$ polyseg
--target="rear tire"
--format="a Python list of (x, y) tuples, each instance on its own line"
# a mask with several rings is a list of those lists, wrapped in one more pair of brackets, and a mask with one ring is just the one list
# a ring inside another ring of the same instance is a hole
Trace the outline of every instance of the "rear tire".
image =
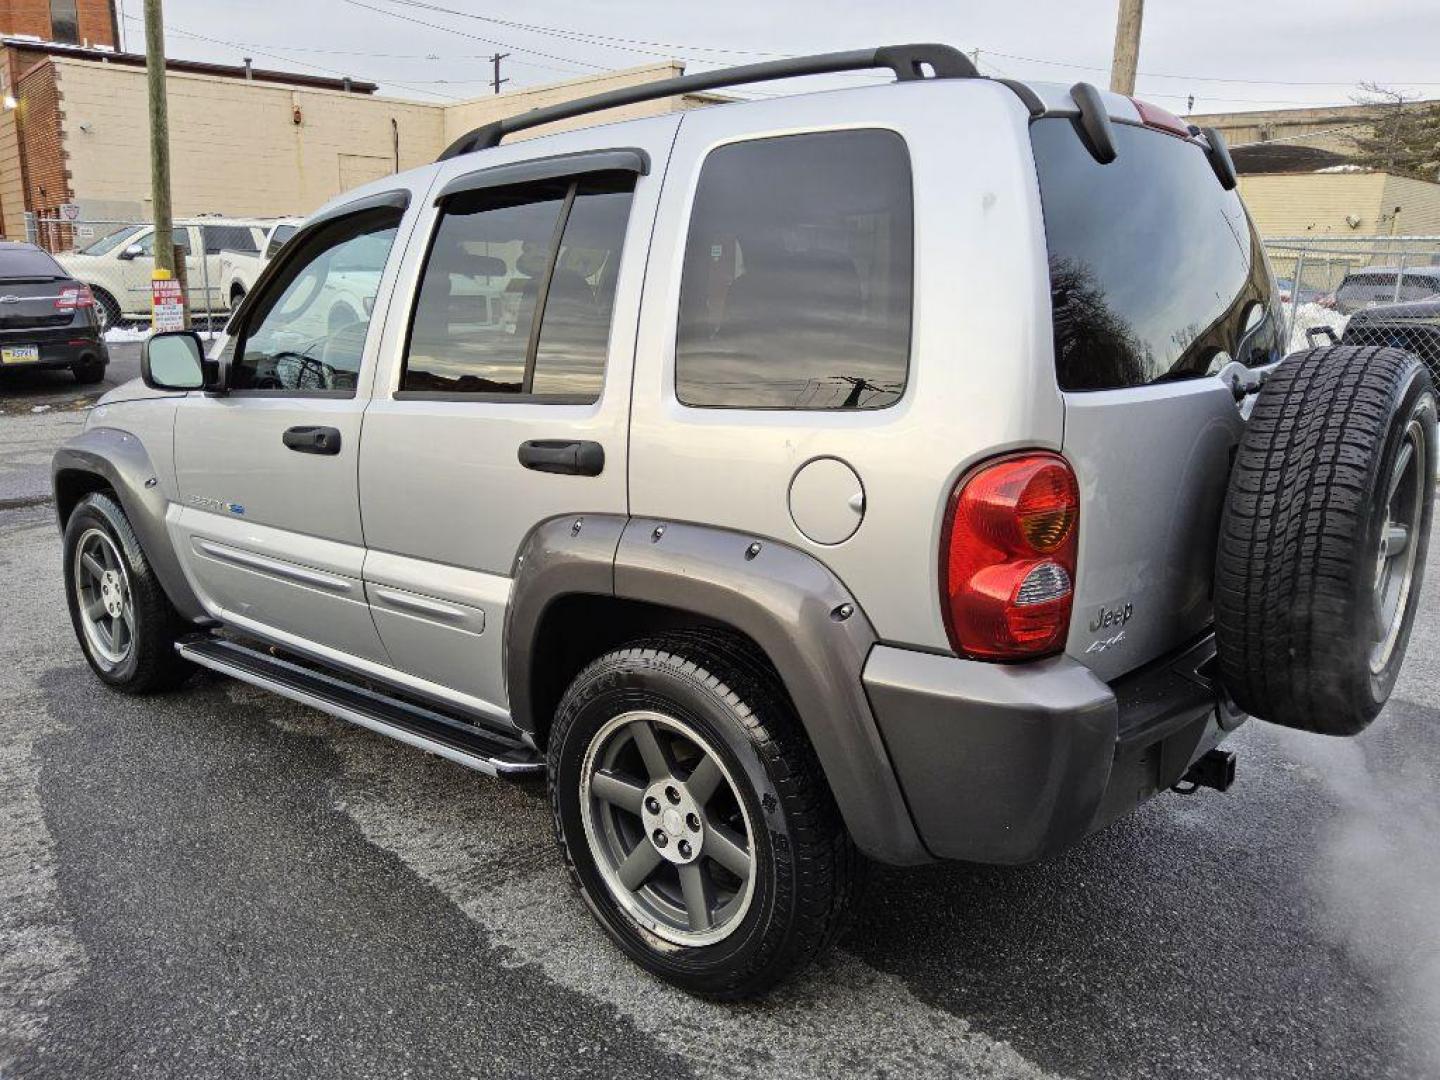
[(99, 678), (114, 689), (131, 694), (143, 694), (180, 685), (195, 671), (194, 667), (175, 652), (175, 641), (186, 625), (168, 600), (118, 502), (108, 492), (95, 492), (85, 496), (70, 514), (64, 532), (64, 579), (72, 625), (89, 664)]
[(774, 674), (745, 643), (719, 633), (697, 630), (643, 640), (599, 657), (575, 678), (559, 705), (548, 748), (549, 789), (557, 836), (574, 882), (597, 919), (620, 948), (647, 970), (691, 993), (733, 1001), (762, 993), (829, 947), (853, 906), (866, 870), (840, 819), (815, 756)]
[(1418, 604), (1433, 513), (1436, 464), (1436, 392), (1424, 367), (1410, 354), (1391, 348), (1330, 346), (1291, 355), (1270, 375), (1255, 404), (1234, 466), (1222, 522), (1215, 577), (1215, 613), (1220, 675), (1236, 703), (1252, 715), (1293, 728), (1331, 735), (1353, 735), (1367, 727), (1386, 702), (1398, 676)]
[(72, 373), (77, 383), (81, 385), (91, 385), (101, 382), (105, 376), (106, 365), (100, 361), (92, 358), (72, 366)]
[(92, 286), (92, 291), (96, 304), (96, 311), (102, 335), (109, 330), (114, 329), (119, 325), (122, 319), (122, 312), (120, 306), (113, 296), (103, 289)]

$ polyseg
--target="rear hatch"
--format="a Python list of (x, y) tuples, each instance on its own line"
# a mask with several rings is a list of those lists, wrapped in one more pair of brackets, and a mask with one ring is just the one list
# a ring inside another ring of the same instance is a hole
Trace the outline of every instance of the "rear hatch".
[[(0, 332), (25, 330), (69, 325), (74, 316), (74, 307), (62, 305), (62, 288), (78, 286), (49, 255), (35, 248), (0, 246)], [(6, 332), (6, 338), (15, 336)]]
[(1237, 361), (1249, 367), (1272, 363), (1281, 357), (1280, 309), (1265, 257), (1236, 193), (1223, 189), (1197, 141), (1133, 124), (1114, 124), (1118, 158), (1102, 166), (1089, 154), (1068, 118), (1044, 118), (1031, 127), (1043, 206), (1051, 280), (1056, 372), (1065, 403), (1064, 453), (1076, 470), (1082, 496), (1075, 601), (1066, 651), (1108, 681), (1191, 641), (1210, 626), (1212, 576), (1219, 522), (1232, 456), (1244, 426), (1229, 382)]

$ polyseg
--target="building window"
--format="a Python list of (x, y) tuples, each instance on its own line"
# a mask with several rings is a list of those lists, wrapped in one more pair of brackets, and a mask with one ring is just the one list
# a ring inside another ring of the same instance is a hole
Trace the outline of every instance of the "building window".
[(76, 44), (80, 42), (76, 0), (50, 0), (51, 39), (56, 42)]

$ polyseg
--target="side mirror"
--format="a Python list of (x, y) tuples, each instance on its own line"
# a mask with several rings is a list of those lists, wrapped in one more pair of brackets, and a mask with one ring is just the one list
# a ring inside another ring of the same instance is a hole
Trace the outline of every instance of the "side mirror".
[(143, 246), (137, 243), (128, 245), (122, 249), (118, 256), (119, 259), (127, 261), (132, 260), (144, 253)]
[(198, 334), (192, 331), (177, 331), (153, 334), (143, 344), (141, 359), (141, 375), (146, 386), (158, 390), (179, 391), (218, 389), (218, 364), (205, 358), (204, 346)]

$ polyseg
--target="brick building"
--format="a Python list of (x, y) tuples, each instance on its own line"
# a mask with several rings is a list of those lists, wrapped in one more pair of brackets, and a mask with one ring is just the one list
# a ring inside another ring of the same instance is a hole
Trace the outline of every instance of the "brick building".
[(118, 48), (118, 21), (114, 0), (0, 0), (0, 37), (26, 37), (63, 44), (100, 46)]

